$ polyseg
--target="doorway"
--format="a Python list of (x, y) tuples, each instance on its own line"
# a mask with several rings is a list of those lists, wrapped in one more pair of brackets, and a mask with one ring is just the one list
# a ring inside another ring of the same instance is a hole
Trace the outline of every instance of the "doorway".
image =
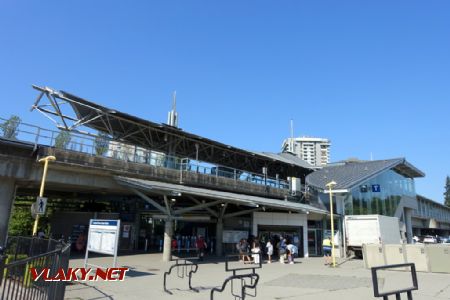
[(308, 250), (309, 256), (321, 256), (322, 254), (322, 230), (318, 229), (308, 229)]
[(281, 237), (285, 238), (298, 248), (299, 253), (298, 254), (299, 257), (304, 257), (303, 236), (303, 226), (264, 226), (258, 225), (258, 238), (263, 244), (261, 247), (264, 249), (266, 242), (270, 239), (274, 247), (274, 256), (278, 256), (278, 250), (276, 246), (279, 241)]

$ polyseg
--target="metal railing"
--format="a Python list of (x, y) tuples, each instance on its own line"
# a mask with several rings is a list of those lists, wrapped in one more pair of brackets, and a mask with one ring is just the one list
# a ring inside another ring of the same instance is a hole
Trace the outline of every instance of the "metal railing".
[(23, 300), (32, 299), (37, 299), (60, 300), (64, 299), (65, 289), (65, 281), (46, 281), (56, 276), (60, 270), (64, 270), (64, 273), (67, 273), (70, 251), (70, 245), (63, 242), (50, 239), (49, 240), (31, 237), (10, 237), (7, 242), (6, 247), (1, 249), (0, 258), (0, 300), (19, 299)]
[[(21, 122), (17, 126), (14, 130), (13, 136), (3, 137), (8, 139), (29, 142), (33, 143), (35, 146), (42, 145), (59, 148), (66, 150), (84, 153), (91, 155), (160, 167), (171, 169), (180, 170), (180, 181), (183, 180), (183, 172), (194, 173), (228, 178), (240, 181), (282, 189), (289, 189), (289, 181), (281, 179), (269, 177), (265, 175), (208, 163), (187, 158), (168, 155), (164, 153), (151, 150), (145, 148), (116, 141), (109, 138), (60, 130), (58, 131), (46, 129), (33, 125)], [(0, 123), (4, 124), (7, 120), (0, 117)]]

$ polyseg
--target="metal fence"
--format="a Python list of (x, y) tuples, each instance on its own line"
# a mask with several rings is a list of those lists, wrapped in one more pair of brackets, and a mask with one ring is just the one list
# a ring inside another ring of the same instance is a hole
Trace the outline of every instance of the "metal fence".
[[(263, 185), (283, 189), (289, 189), (289, 185), (288, 181), (277, 178), (272, 178), (264, 175), (227, 167), (214, 165), (207, 162), (197, 161), (192, 159), (173, 156), (170, 156), (164, 153), (116, 141), (104, 136), (97, 136), (89, 134), (82, 134), (73, 132), (48, 130), (37, 126), (21, 122), (9, 126), (15, 126), (9, 130), (10, 134), (6, 137), (4, 131), (3, 138), (30, 142), (36, 145), (44, 145), (87, 154), (132, 162), (145, 164), (188, 172), (224, 177), (233, 179), (237, 181), (244, 181), (259, 185)], [(5, 124), (8, 120), (0, 117), (0, 123)]]
[[(43, 239), (31, 237), (9, 237), (5, 248), (2, 248), (0, 252), (0, 300), (19, 299), (24, 300), (33, 299), (64, 300), (65, 288), (65, 281), (48, 281), (49, 278), (54, 278), (64, 270), (65, 275), (68, 269), (70, 250), (70, 244), (50, 239)], [(37, 274), (40, 278), (35, 278)]]

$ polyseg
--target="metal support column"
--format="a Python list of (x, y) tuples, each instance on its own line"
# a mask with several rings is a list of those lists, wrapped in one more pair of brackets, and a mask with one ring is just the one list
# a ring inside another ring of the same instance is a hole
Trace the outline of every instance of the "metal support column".
[(163, 262), (167, 262), (171, 261), (171, 241), (173, 233), (173, 222), (171, 218), (168, 218), (165, 222), (164, 240), (163, 249)]
[(216, 243), (215, 247), (216, 247), (215, 251), (217, 256), (222, 256), (222, 246), (223, 228), (223, 220), (222, 218), (218, 218), (217, 220), (216, 227)]
[(404, 208), (404, 218), (406, 230), (406, 234), (407, 242), (408, 244), (412, 243), (412, 222), (411, 217), (412, 213), (412, 209), (408, 208)]

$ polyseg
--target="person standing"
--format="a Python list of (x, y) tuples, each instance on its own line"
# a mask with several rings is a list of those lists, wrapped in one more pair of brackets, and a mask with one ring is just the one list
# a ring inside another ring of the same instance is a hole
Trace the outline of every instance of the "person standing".
[(330, 236), (326, 236), (326, 237), (322, 242), (323, 251), (324, 255), (325, 265), (331, 265), (331, 252), (332, 254), (331, 247), (332, 247), (331, 240)]
[(280, 263), (284, 264), (285, 263), (286, 249), (286, 239), (281, 237), (279, 245), (279, 255)]
[(273, 245), (270, 240), (271, 239), (269, 239), (266, 245), (266, 249), (268, 258), (268, 263), (272, 263), (271, 258), (273, 254)]
[(251, 260), (249, 255), (250, 249), (249, 245), (246, 239), (243, 239), (241, 246), (242, 257), (244, 264), (248, 262), (249, 263), (251, 263)]
[(286, 247), (286, 251), (288, 259), (289, 264), (294, 264), (294, 248), (295, 246), (289, 241)]
[(205, 253), (206, 245), (205, 241), (201, 235), (200, 235), (196, 241), (196, 247), (198, 252), (199, 260), (202, 261), (203, 261)]
[(255, 241), (251, 250), (252, 254), (253, 262), (256, 264), (260, 264), (260, 260), (261, 250), (258, 241)]
[(239, 239), (241, 240), (236, 244), (236, 250), (238, 251), (239, 255), (239, 261), (243, 261), (243, 255), (241, 247), (242, 248), (243, 239)]

